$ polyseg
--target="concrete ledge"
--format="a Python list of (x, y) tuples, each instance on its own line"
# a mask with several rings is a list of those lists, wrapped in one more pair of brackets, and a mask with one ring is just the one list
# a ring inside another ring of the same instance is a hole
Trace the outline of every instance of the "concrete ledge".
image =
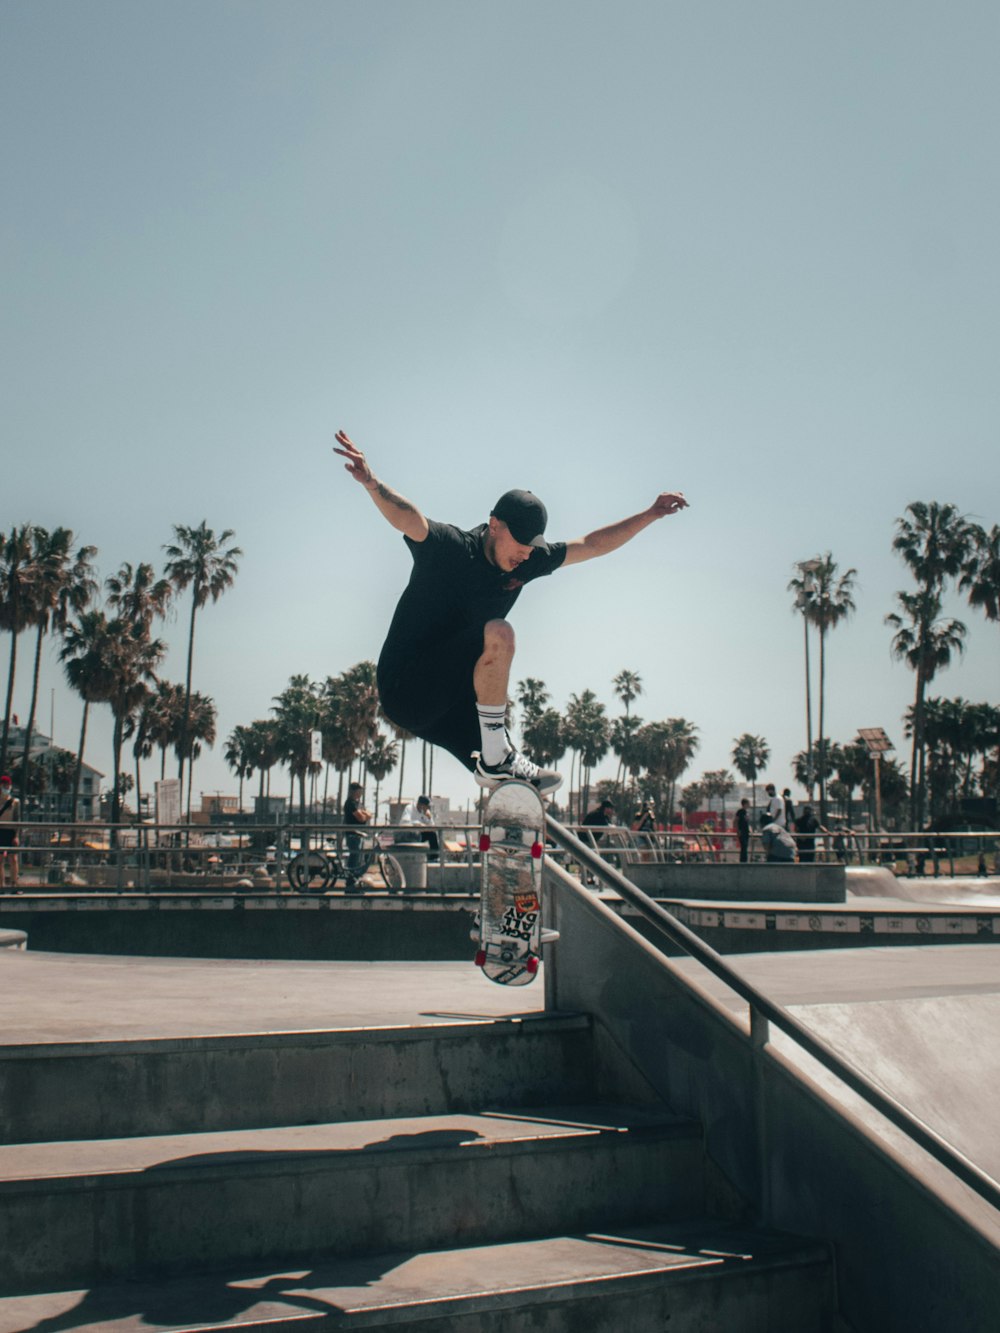
[(636, 886), (653, 896), (687, 900), (816, 903), (828, 902), (841, 903), (846, 900), (846, 878), (844, 865), (823, 863), (805, 864), (752, 863), (738, 864), (684, 863), (655, 864), (629, 863), (622, 870)]

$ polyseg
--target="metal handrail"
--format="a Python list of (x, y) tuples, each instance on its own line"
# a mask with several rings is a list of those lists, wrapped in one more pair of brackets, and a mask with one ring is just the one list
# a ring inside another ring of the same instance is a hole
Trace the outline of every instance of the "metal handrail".
[(573, 856), (580, 865), (609, 885), (645, 919), (747, 1002), (750, 1007), (751, 1039), (760, 1048), (768, 1041), (767, 1024), (773, 1024), (895, 1126), (994, 1208), (1000, 1209), (1000, 1185), (963, 1154), (848, 1063), (782, 1007), (730, 968), (721, 955), (559, 823), (550, 817), (546, 821), (547, 834), (556, 845)]

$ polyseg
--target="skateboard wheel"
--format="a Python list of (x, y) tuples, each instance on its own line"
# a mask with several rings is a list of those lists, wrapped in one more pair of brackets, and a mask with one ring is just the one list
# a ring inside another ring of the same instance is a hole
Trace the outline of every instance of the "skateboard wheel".
[(475, 965), (481, 968), (485, 965), (486, 959), (486, 952), (483, 950), (478, 950), (475, 956)]
[(532, 956), (527, 961), (526, 966), (526, 970), (530, 975), (534, 975), (538, 972), (539, 961), (537, 957)]
[(480, 852), (485, 852), (489, 850), (491, 845), (490, 835), (486, 833), (480, 834), (479, 847)]
[(531, 856), (536, 859), (541, 858), (543, 854), (544, 849), (541, 843), (535, 842), (531, 848)]

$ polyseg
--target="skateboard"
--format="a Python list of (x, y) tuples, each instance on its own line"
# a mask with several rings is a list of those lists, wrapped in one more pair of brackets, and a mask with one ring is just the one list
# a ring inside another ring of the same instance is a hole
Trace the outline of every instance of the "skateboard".
[(494, 788), (486, 801), (480, 840), (481, 866), (480, 946), (475, 961), (490, 980), (502, 985), (523, 985), (532, 982), (537, 974), (541, 953), (541, 888), (544, 845), (544, 813), (541, 798), (531, 783), (510, 779)]

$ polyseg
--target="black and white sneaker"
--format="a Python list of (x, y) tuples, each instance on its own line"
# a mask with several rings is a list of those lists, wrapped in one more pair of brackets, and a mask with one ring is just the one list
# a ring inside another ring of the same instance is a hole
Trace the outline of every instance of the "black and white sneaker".
[(514, 779), (525, 781), (534, 785), (541, 795), (546, 796), (556, 791), (563, 784), (562, 774), (540, 767), (512, 748), (507, 753), (502, 761), (496, 765), (486, 764), (478, 752), (474, 752), (476, 763), (474, 774), (476, 782), (484, 788), (492, 789), (505, 780)]

